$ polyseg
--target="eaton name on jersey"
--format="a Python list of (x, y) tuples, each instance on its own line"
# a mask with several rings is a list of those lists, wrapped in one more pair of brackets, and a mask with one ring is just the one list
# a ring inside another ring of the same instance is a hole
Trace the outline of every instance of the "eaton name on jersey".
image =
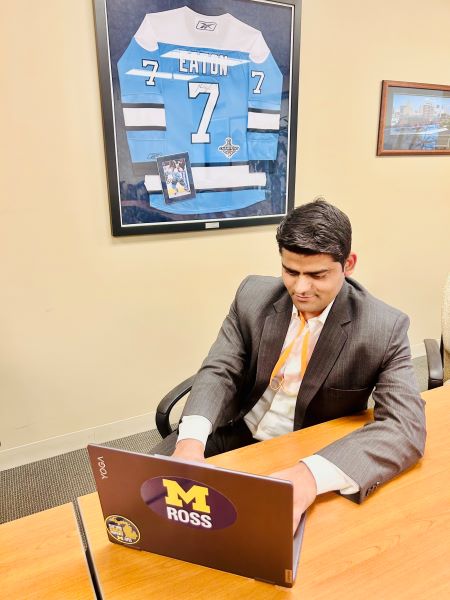
[(229, 57), (225, 55), (208, 54), (197, 52), (185, 52), (183, 57), (179, 58), (179, 72), (184, 73), (190, 73), (206, 75), (228, 76), (228, 69)]

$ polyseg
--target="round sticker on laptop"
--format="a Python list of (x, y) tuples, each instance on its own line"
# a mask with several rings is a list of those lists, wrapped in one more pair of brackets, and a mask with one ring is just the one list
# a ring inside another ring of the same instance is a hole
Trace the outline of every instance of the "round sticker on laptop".
[(174, 523), (202, 530), (209, 530), (222, 529), (230, 526), (236, 521), (237, 515), (234, 505), (222, 494), (216, 490), (202, 483), (189, 479), (171, 476), (165, 477), (155, 477), (144, 482), (141, 487), (141, 497), (149, 508), (155, 513)]
[(140, 532), (134, 523), (125, 517), (118, 515), (110, 515), (105, 520), (105, 524), (109, 535), (117, 541), (129, 545), (136, 544), (140, 538)]

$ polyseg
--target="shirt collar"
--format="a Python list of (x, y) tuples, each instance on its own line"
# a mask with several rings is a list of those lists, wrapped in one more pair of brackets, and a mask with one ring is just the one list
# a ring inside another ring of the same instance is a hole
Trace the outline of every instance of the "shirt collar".
[[(319, 324), (319, 322), (322, 326), (324, 325), (327, 318), (335, 300), (335, 297), (317, 317), (313, 317), (308, 320), (308, 324)], [(293, 307), (293, 316), (298, 317), (298, 311), (294, 304)]]

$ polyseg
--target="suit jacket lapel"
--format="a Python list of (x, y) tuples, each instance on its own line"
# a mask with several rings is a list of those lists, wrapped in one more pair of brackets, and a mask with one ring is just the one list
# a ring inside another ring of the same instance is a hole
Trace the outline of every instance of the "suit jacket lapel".
[(343, 325), (351, 320), (348, 295), (350, 286), (345, 281), (331, 309), (315, 347), (302, 382), (297, 399), (294, 422), (294, 430), (301, 427), (308, 405), (322, 385), (338, 357), (347, 339), (347, 333)]
[(273, 304), (273, 309), (266, 318), (264, 324), (259, 347), (255, 383), (252, 393), (252, 402), (259, 399), (268, 385), (271, 373), (280, 355), (284, 340), (286, 336), (291, 318), (293, 306), (292, 301), (287, 292), (283, 297)]

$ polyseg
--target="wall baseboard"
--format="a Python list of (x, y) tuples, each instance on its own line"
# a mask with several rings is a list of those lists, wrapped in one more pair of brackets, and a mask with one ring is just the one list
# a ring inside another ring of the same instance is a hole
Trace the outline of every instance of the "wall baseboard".
[[(2, 470), (8, 469), (83, 448), (89, 443), (101, 443), (150, 430), (155, 422), (155, 411), (127, 419), (59, 436), (5, 450), (0, 451), (0, 462)], [(412, 359), (425, 356), (425, 347), (423, 342), (411, 346)]]
[(0, 460), (1, 470), (5, 470), (86, 447), (87, 443), (101, 443), (150, 430), (154, 427), (155, 419), (155, 411), (122, 420), (50, 438), (36, 442), (0, 451)]

